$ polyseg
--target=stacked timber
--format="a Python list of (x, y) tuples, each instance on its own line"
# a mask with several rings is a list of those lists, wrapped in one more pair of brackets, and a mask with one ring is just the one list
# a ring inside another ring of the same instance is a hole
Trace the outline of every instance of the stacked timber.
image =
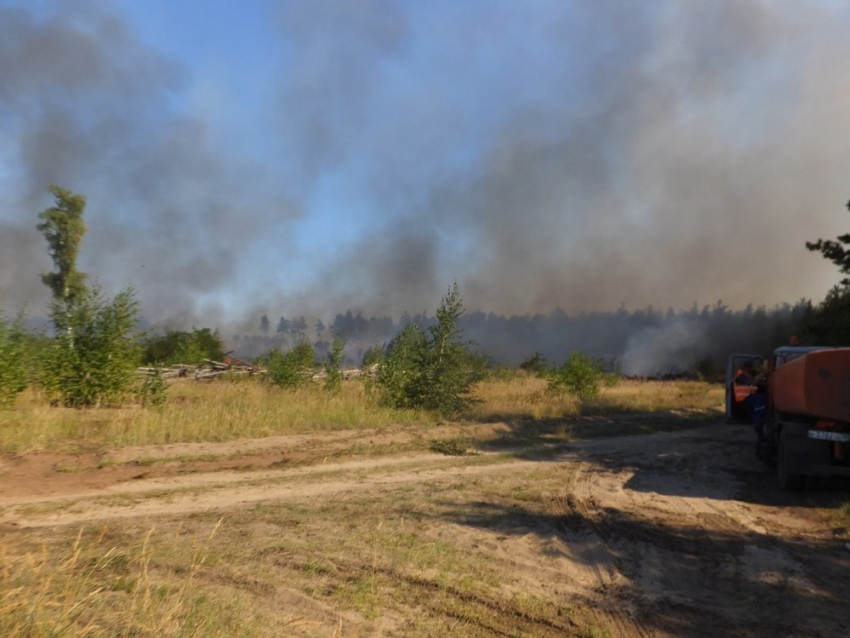
[(265, 370), (240, 361), (231, 363), (224, 363), (205, 358), (201, 365), (175, 364), (169, 367), (140, 367), (135, 371), (142, 376), (153, 376), (158, 374), (164, 379), (188, 378), (200, 381), (208, 381), (225, 375), (236, 376), (252, 376), (258, 374), (265, 374)]
[[(257, 367), (232, 357), (226, 357), (228, 363), (205, 359), (201, 365), (177, 364), (167, 367), (138, 367), (136, 373), (141, 376), (153, 376), (158, 375), (165, 379), (193, 379), (199, 381), (209, 381), (222, 376), (244, 376), (265, 375), (267, 371), (263, 368)], [(378, 371), (378, 364), (373, 364), (364, 368), (345, 369), (341, 371), (343, 379), (351, 379), (361, 377), (367, 377), (376, 378)], [(303, 374), (310, 377), (314, 381), (321, 381), (327, 378), (327, 371), (323, 369), (315, 373), (309, 370), (304, 370)]]

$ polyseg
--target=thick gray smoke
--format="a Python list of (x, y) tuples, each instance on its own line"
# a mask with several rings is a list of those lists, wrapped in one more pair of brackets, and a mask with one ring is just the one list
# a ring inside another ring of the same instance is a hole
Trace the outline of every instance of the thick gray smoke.
[(88, 196), (86, 219), (89, 230), (82, 247), (81, 268), (111, 292), (128, 284), (136, 288), (146, 316), (189, 323), (206, 311), (210, 317), (218, 294), (239, 286), (243, 251), (259, 237), (274, 236), (297, 209), (277, 187), (273, 189), (232, 139), (226, 149), (214, 143), (205, 121), (182, 105), (190, 80), (183, 69), (139, 42), (121, 17), (104, 9), (104, 3), (59, 3), (45, 15), (0, 4), (0, 297), (8, 307), (27, 304), (35, 312), (48, 294), (38, 275), (51, 267), (44, 242), (35, 229), (37, 212), (52, 204), (45, 186), (55, 183)]
[[(681, 307), (722, 299), (732, 307), (820, 297), (836, 278), (833, 267), (805, 250), (804, 240), (843, 232), (842, 208), (850, 189), (850, 83), (850, 11), (845, 3), (817, 0), (493, 2), (366, 0), (268, 2), (268, 15), (284, 45), (267, 66), (269, 103), (257, 106), (253, 146), (204, 116), (190, 97), (197, 81), (189, 68), (144, 44), (127, 20), (111, 3), (49, 3), (38, 13), (25, 2), (0, 2), (0, 295), (8, 305), (39, 304), (47, 296), (37, 274), (50, 267), (33, 216), (49, 204), (43, 188), (53, 182), (86, 194), (90, 201), (82, 267), (113, 288), (132, 282), (149, 318), (209, 324), (297, 314), (328, 317), (349, 307), (374, 315), (432, 310), (451, 280), (458, 280), (467, 306), (505, 314), (645, 307)], [(314, 234), (304, 245), (296, 232)]]
[[(356, 20), (328, 20), (328, 3), (298, 4), (298, 20), (282, 20), (311, 44), (298, 49), (293, 61), (296, 72), (281, 94), (287, 121), (310, 121), (297, 145), (308, 145), (308, 136), (340, 143), (312, 147), (303, 167), (330, 166), (340, 174), (354, 173), (382, 224), (382, 231), (345, 247), (319, 286), (346, 303), (393, 313), (411, 308), (411, 298), (436, 300), (447, 282), (458, 277), (470, 306), (504, 313), (546, 311), (557, 305), (571, 311), (652, 304), (660, 308), (721, 299), (735, 306), (821, 296), (835, 273), (805, 249), (803, 239), (837, 232), (848, 187), (850, 105), (848, 10), (837, 3), (743, 0), (732, 2), (563, 2), (524, 4), (490, 2), (471, 10), (468, 2), (386, 11), (384, 2), (329, 3), (359, 9)], [(316, 103), (290, 98), (311, 90), (329, 98)], [(354, 59), (339, 70), (336, 61)]]

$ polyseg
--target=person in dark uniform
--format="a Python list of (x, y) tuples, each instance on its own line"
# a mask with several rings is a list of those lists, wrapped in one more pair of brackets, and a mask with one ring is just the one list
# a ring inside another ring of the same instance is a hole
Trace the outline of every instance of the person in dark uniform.
[(766, 414), (766, 397), (764, 392), (758, 384), (757, 376), (752, 361), (746, 361), (736, 373), (733, 383), (734, 400), (740, 405), (754, 427), (760, 446), (764, 441), (764, 422)]

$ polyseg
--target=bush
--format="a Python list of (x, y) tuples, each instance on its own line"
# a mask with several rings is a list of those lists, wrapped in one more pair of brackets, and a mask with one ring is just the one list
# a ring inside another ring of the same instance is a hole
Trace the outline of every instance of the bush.
[(144, 407), (160, 408), (164, 406), (167, 400), (167, 393), (168, 387), (163, 377), (159, 368), (154, 368), (153, 373), (145, 378), (138, 390), (139, 403)]
[(342, 375), (341, 367), (343, 359), (343, 354), (345, 341), (338, 336), (334, 336), (331, 350), (328, 354), (328, 361), (324, 368), (327, 374), (325, 383), (325, 387), (328, 391), (337, 392), (341, 389)]
[(427, 335), (418, 324), (408, 323), (390, 343), (386, 358), (379, 368), (378, 383), (383, 389), (387, 403), (398, 408), (416, 408), (421, 401), (420, 393), (423, 387), (422, 379), (424, 372), (425, 358), (428, 347)]
[(266, 361), (268, 381), (277, 386), (287, 388), (295, 388), (302, 384), (309, 378), (314, 366), (314, 353), (312, 345), (305, 341), (301, 341), (288, 351), (284, 353), (277, 348), (273, 349), (269, 354)]
[(70, 407), (94, 406), (123, 400), (135, 381), (135, 370), (140, 360), (140, 350), (134, 333), (137, 322), (138, 305), (131, 290), (127, 288), (110, 301), (106, 301), (98, 289), (84, 291), (75, 307), (69, 308), (64, 318), (66, 329), (60, 332), (45, 349), (40, 372), (40, 384), (51, 401)]
[(602, 375), (602, 382), (604, 386), (610, 388), (617, 387), (621, 380), (621, 374), (615, 371), (613, 372), (604, 372)]
[(430, 442), (429, 449), (433, 452), (449, 456), (464, 456), (469, 455), (469, 445), (467, 440), (459, 438), (446, 439), (436, 440)]
[(29, 384), (30, 337), (26, 330), (23, 315), (19, 315), (15, 321), (10, 323), (2, 316), (0, 316), (0, 408), (12, 406), (16, 398)]
[(532, 355), (528, 356), (519, 366), (520, 369), (539, 376), (545, 375), (549, 370), (549, 364), (546, 358), (539, 352), (535, 351)]
[(552, 371), (549, 378), (549, 389), (555, 392), (568, 392), (581, 401), (595, 398), (599, 391), (599, 384), (604, 375), (600, 365), (582, 352), (573, 352), (567, 360), (558, 368)]
[(142, 342), (143, 350), (143, 361), (147, 364), (169, 366), (175, 364), (201, 364), (204, 359), (219, 360), (224, 356), (224, 345), (221, 337), (217, 330), (213, 331), (208, 328), (198, 329), (194, 327), (191, 332), (175, 330), (169, 331), (163, 335), (152, 335), (145, 338)]

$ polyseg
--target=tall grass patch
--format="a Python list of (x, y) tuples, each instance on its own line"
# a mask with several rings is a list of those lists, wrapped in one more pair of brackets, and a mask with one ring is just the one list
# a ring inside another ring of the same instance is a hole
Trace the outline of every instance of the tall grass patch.
[(709, 411), (721, 407), (724, 400), (723, 386), (716, 384), (686, 381), (635, 381), (623, 379), (615, 385), (602, 384), (597, 395), (591, 399), (584, 399), (565, 393), (550, 393), (547, 379), (531, 375), (523, 375), (509, 381), (490, 379), (480, 382), (476, 388), (476, 395), (482, 402), (469, 408), (465, 415), (469, 419), (483, 421), (508, 420), (541, 420), (578, 416), (582, 414), (614, 414), (666, 412), (681, 410)]
[(35, 392), (26, 391), (13, 409), (0, 411), (0, 451), (13, 453), (41, 449), (97, 450), (112, 447), (163, 444), (177, 442), (209, 442), (300, 433), (353, 429), (384, 429), (398, 425), (433, 423), (435, 417), (422, 410), (400, 410), (377, 405), (361, 383), (356, 381), (345, 382), (338, 393), (330, 393), (314, 383), (294, 389), (283, 389), (259, 383), (238, 383), (216, 382), (205, 384), (182, 380), (171, 385), (166, 405), (157, 410), (129, 407), (82, 410), (51, 406)]
[[(251, 615), (245, 605), (232, 597), (217, 597), (213, 591), (199, 587), (198, 574), (207, 561), (209, 545), (216, 528), (205, 538), (188, 540), (177, 537), (170, 539), (168, 554), (161, 552), (152, 541), (153, 529), (128, 544), (128, 538), (111, 536), (106, 528), (97, 533), (79, 532), (71, 543), (55, 542), (27, 548), (0, 545), (0, 634), (7, 638), (59, 638), (131, 636), (141, 638), (175, 637), (188, 638), (251, 638), (256, 635)], [(181, 566), (177, 571), (160, 568), (163, 560)]]
[[(34, 450), (98, 451), (114, 447), (164, 444), (180, 442), (213, 442), (281, 435), (359, 429), (379, 430), (416, 425), (431, 426), (439, 422), (439, 414), (423, 409), (389, 407), (378, 400), (367, 384), (357, 380), (343, 381), (339, 392), (326, 392), (322, 386), (313, 382), (291, 390), (247, 380), (236, 383), (221, 381), (206, 383), (182, 380), (170, 384), (166, 403), (155, 411), (137, 406), (91, 409), (54, 407), (32, 387), (22, 392), (12, 408), (0, 409), (0, 452), (17, 453)], [(509, 378), (494, 377), (476, 384), (475, 399), (459, 417), (464, 420), (490, 422), (511, 420), (540, 421), (576, 416), (701, 410), (709, 412), (723, 405), (723, 386), (697, 382), (644, 382), (624, 380), (612, 388), (603, 384), (593, 400), (582, 400), (569, 394), (550, 393), (545, 379), (523, 373)]]

